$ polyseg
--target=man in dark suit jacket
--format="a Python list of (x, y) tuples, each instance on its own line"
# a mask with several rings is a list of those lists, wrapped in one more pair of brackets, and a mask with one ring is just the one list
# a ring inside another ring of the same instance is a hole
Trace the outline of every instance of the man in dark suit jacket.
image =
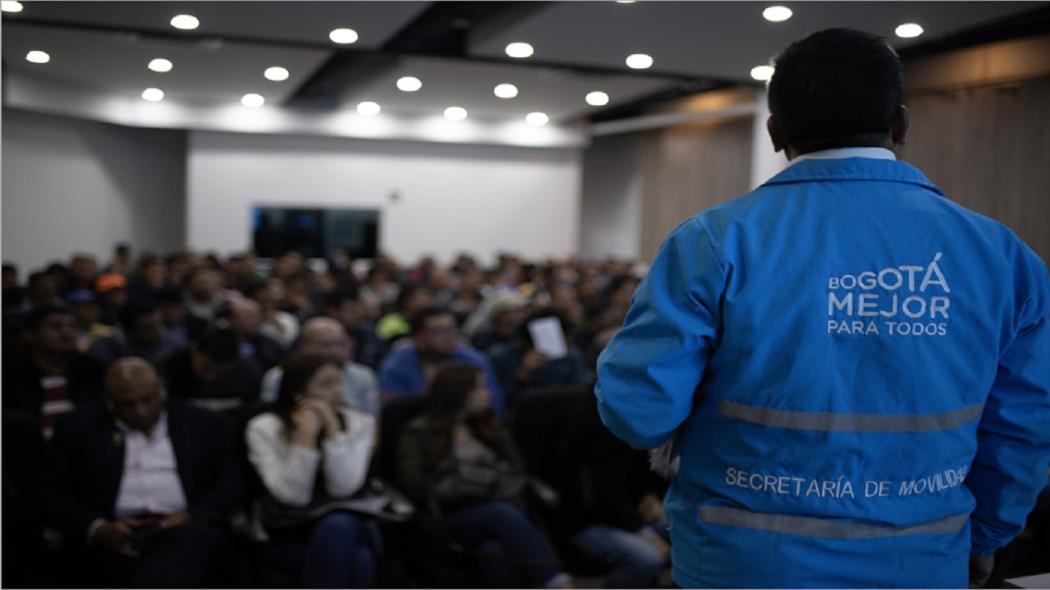
[(222, 527), (239, 502), (241, 485), (233, 451), (233, 440), (224, 417), (167, 399), (162, 383), (149, 363), (136, 357), (117, 360), (105, 374), (105, 403), (86, 406), (60, 420), (50, 445), (44, 483), (45, 511), (50, 522), (64, 532), (67, 547), (84, 547), (85, 571), (97, 581), (110, 586), (173, 586), (192, 587), (214, 582), (210, 575), (219, 570), (229, 542)]
[(3, 409), (23, 412), (38, 419), (46, 437), (50, 436), (55, 421), (60, 415), (72, 411), (74, 407), (91, 400), (97, 399), (102, 386), (101, 370), (98, 365), (76, 350), (76, 327), (74, 318), (69, 310), (54, 305), (32, 310), (22, 326), (22, 346), (11, 352), (6, 351), (3, 360)]

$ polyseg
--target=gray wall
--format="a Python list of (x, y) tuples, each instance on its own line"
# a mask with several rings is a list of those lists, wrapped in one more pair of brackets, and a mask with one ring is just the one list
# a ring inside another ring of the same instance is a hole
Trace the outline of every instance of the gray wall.
[(2, 126), (2, 200), (0, 206), (3, 260), (17, 263), (24, 274), (53, 260), (66, 260), (74, 251), (95, 254), (102, 265), (109, 260), (114, 243), (127, 240), (135, 250), (165, 253), (183, 248), (185, 241), (185, 132), (139, 129), (4, 108)]

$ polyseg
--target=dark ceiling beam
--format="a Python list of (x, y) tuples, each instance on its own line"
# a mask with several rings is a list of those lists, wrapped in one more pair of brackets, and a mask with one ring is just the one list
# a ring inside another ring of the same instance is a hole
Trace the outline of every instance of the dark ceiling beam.
[(1050, 33), (1050, 3), (1042, 2), (1036, 8), (946, 36), (917, 44), (903, 49), (898, 52), (903, 61), (924, 57), (988, 43)]

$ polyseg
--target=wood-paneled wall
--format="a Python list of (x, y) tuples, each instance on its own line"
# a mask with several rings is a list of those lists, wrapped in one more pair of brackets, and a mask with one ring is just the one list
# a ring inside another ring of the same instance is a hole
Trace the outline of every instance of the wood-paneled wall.
[(640, 252), (642, 259), (651, 261), (665, 238), (683, 220), (705, 209), (748, 192), (750, 183), (752, 117), (684, 125), (645, 134), (643, 141), (643, 173), (642, 222)]
[(1021, 81), (1005, 87), (984, 87), (924, 94), (908, 97), (906, 103), (912, 114), (911, 127), (906, 145), (899, 149), (898, 156), (919, 168), (955, 202), (1002, 222), (1011, 228), (1050, 265), (1050, 76)]

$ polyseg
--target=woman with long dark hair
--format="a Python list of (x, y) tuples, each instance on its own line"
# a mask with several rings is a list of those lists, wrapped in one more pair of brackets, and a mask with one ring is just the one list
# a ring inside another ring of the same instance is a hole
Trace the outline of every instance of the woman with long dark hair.
[(320, 356), (296, 356), (284, 365), (279, 393), (272, 410), (253, 418), (249, 423), (246, 433), (250, 459), (268, 493), (263, 505), (262, 518), (265, 529), (275, 543), (302, 550), (303, 583), (308, 587), (369, 587), (375, 579), (376, 565), (370, 529), (359, 516), (337, 508), (338, 501), (353, 496), (364, 484), (374, 443), (375, 423), (373, 417), (343, 405), (343, 380), (341, 366)]
[(439, 369), (429, 387), (427, 411), (408, 425), (397, 447), (399, 481), (404, 490), (419, 503), (437, 507), (453, 540), (480, 554), (478, 574), (483, 587), (571, 587), (571, 579), (563, 570), (548, 540), (520, 508), (526, 480), (518, 453), (508, 432), (498, 425), (483, 374), (472, 365), (454, 364)]

